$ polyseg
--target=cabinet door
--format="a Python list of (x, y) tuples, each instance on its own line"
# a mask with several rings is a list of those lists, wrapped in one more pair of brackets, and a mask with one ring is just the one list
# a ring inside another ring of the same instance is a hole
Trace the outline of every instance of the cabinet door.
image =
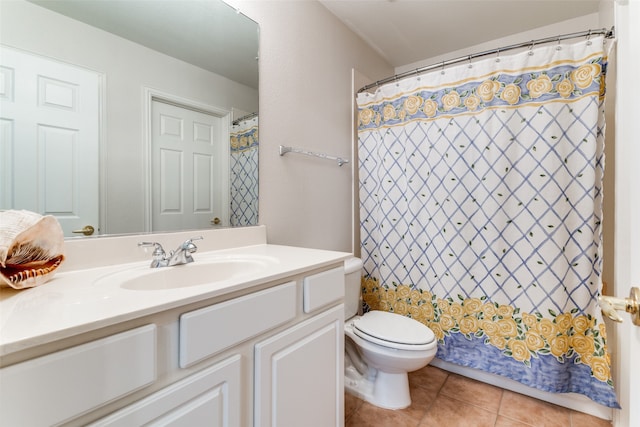
[(197, 373), (108, 416), (91, 425), (90, 427), (106, 426), (113, 427), (121, 426), (125, 427), (141, 425), (152, 426), (192, 427), (196, 426), (219, 427), (235, 427), (240, 425), (241, 405), (241, 355), (235, 355)]
[(255, 400), (254, 427), (277, 427), (297, 426), (313, 427), (342, 426), (344, 421), (343, 402), (344, 398), (343, 381), (343, 350), (344, 346), (343, 329), (344, 308), (342, 304), (255, 345)]

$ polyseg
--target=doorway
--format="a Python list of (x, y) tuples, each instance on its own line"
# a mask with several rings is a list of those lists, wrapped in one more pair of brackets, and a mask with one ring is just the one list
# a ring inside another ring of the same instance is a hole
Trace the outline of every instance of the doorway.
[(83, 233), (83, 228), (99, 230), (99, 151), (101, 118), (100, 114), (102, 75), (84, 68), (20, 50), (2, 46), (0, 52), (2, 59), (0, 70), (0, 159), (0, 209), (25, 209), (45, 215), (52, 215), (57, 218), (63, 229), (65, 237), (92, 233)]
[(153, 232), (211, 228), (214, 225), (228, 225), (229, 219), (228, 171), (229, 141), (229, 111), (217, 109), (204, 109), (200, 106), (165, 97), (151, 96), (149, 100), (150, 137), (149, 161), (150, 191), (149, 212), (150, 226), (148, 230)]

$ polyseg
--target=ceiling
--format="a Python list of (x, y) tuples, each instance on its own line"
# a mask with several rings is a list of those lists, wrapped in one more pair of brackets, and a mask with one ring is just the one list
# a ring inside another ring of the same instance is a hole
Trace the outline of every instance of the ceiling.
[(318, 0), (389, 62), (395, 68), (510, 35), (596, 12), (599, 8), (599, 0)]

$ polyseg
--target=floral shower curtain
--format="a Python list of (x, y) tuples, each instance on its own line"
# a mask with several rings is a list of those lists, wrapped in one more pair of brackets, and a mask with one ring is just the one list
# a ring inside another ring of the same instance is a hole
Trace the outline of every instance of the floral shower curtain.
[(361, 246), (364, 265), (363, 296), (368, 309), (391, 311), (417, 319), (431, 328), (439, 341), (437, 358), (508, 377), (544, 391), (581, 393), (606, 406), (619, 407), (612, 384), (605, 328), (597, 302), (602, 285), (602, 185), (604, 161), (604, 97), (606, 62), (603, 37), (574, 43), (535, 48), (518, 54), (496, 57), (434, 72), (383, 86), (373, 94), (358, 94)]
[(256, 116), (251, 119), (245, 120), (233, 126), (230, 137), (230, 189), (231, 205), (230, 222), (232, 226), (239, 226), (256, 225), (258, 221), (258, 148), (259, 144), (258, 117)]

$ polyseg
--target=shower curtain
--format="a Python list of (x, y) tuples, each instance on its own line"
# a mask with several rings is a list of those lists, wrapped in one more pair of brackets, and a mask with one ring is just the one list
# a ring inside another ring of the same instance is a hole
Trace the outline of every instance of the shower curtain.
[(508, 56), (503, 55), (398, 81), (379, 88), (375, 93), (358, 94), (361, 251), (364, 264), (363, 295), (366, 310), (385, 310), (414, 318), (432, 328), (439, 342), (437, 358), (500, 375), (548, 392), (578, 392), (605, 406), (618, 407), (612, 383), (605, 328), (597, 301), (602, 285), (602, 187), (604, 160), (604, 99), (606, 58), (602, 37), (575, 43), (540, 47)]
[(258, 148), (259, 144), (258, 117), (256, 116), (251, 119), (245, 120), (232, 126), (230, 138), (230, 193), (231, 203), (230, 222), (232, 226), (239, 226), (256, 225), (258, 221)]

